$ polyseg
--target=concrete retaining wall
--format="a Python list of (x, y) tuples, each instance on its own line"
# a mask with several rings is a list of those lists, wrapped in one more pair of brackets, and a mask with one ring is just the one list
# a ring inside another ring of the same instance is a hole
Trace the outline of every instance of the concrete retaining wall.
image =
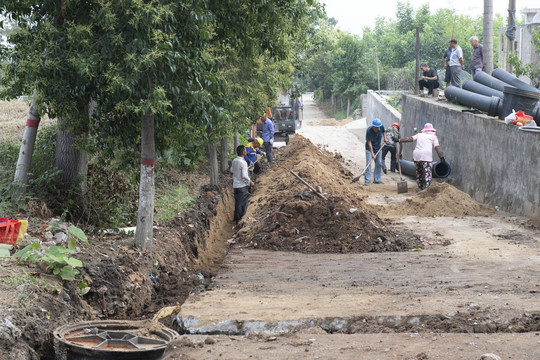
[(368, 90), (367, 96), (361, 100), (366, 102), (366, 114), (362, 114), (367, 117), (366, 118), (367, 125), (369, 126), (373, 120), (373, 119), (378, 118), (380, 119), (385, 127), (389, 127), (392, 123), (396, 122), (400, 123), (401, 115), (397, 110), (387, 103), (382, 97), (372, 90)]
[[(451, 164), (452, 171), (448, 181), (477, 200), (513, 213), (540, 219), (540, 134), (523, 132), (512, 126), (508, 126), (503, 122), (487, 116), (461, 112), (461, 108), (451, 104), (437, 102), (431, 98), (423, 98), (404, 94), (402, 100), (401, 137), (414, 135), (414, 128), (421, 130), (426, 122), (431, 122), (437, 130), (439, 141), (445, 153), (445, 158)], [(384, 124), (383, 108), (385, 104), (381, 103), (367, 113), (379, 115)], [(406, 143), (403, 151), (404, 159), (411, 160), (414, 146)], [(439, 159), (434, 152), (434, 160)]]

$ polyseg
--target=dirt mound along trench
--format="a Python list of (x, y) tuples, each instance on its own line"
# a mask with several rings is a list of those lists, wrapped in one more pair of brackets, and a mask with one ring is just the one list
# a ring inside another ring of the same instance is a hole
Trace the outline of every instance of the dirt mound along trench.
[[(375, 214), (367, 208), (364, 202), (365, 190), (356, 183), (351, 182), (352, 174), (341, 166), (340, 156), (319, 149), (304, 137), (298, 135), (284, 148), (279, 150), (276, 157), (282, 160), (277, 162), (264, 174), (257, 179), (256, 189), (250, 199), (250, 204), (243, 223), (243, 228), (238, 231), (237, 238), (243, 245), (272, 250), (295, 251), (310, 253), (339, 253), (385, 251), (397, 251), (418, 247), (420, 243), (419, 238), (406, 234), (401, 234), (392, 229)], [(292, 175), (289, 170), (294, 171), (311, 185), (321, 188), (328, 200), (318, 197)]]
[[(132, 236), (120, 235), (89, 236), (89, 243), (84, 245), (75, 257), (83, 261), (84, 266), (81, 270), (81, 274), (92, 290), (83, 296), (78, 295), (76, 283), (56, 281), (56, 277), (35, 266), (27, 270), (12, 263), (2, 264), (2, 268), (12, 268), (12, 272), (19, 269), (21, 273), (29, 272), (46, 285), (27, 286), (25, 290), (16, 289), (17, 284), (10, 286), (4, 281), (0, 293), (0, 318), (9, 319), (10, 327), (0, 326), (0, 359), (54, 359), (52, 331), (60, 325), (80, 321), (100, 319), (135, 319), (148, 318), (163, 307), (182, 304), (190, 293), (203, 291), (210, 283), (213, 275), (217, 272), (228, 248), (227, 240), (232, 234), (231, 226), (227, 221), (227, 210), (232, 204), (230, 177), (222, 177), (220, 189), (203, 192), (189, 209), (167, 224), (155, 224), (153, 249), (147, 252), (138, 250), (134, 245)], [(17, 295), (8, 297), (3, 294), (15, 293), (21, 295), (21, 291), (29, 295), (17, 306)], [(40, 238), (37, 232), (33, 237)]]
[(412, 197), (399, 204), (390, 206), (380, 206), (374, 205), (369, 207), (376, 210), (380, 216), (392, 215), (413, 216), (430, 217), (428, 216), (445, 217), (474, 216), (488, 216), (493, 214), (495, 210), (487, 205), (475, 201), (468, 195), (450, 184), (434, 182), (429, 188), (416, 194)]

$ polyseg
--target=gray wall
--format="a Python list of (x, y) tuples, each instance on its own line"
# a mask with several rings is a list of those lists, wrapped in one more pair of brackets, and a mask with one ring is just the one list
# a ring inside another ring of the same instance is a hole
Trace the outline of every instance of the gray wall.
[[(414, 135), (414, 128), (421, 130), (426, 122), (431, 122), (437, 130), (438, 139), (452, 170), (448, 181), (477, 200), (517, 214), (540, 219), (540, 134), (519, 131), (515, 126), (508, 126), (503, 122), (487, 116), (460, 112), (462, 110), (451, 104), (436, 102), (431, 99), (408, 95), (403, 95), (401, 123), (401, 137)], [(406, 144), (403, 151), (404, 159), (412, 160), (413, 144)], [(434, 153), (434, 160), (439, 159)]]
[(400, 122), (401, 114), (394, 108), (386, 103), (386, 101), (382, 97), (372, 90), (368, 90), (366, 97), (362, 99), (363, 102), (365, 98), (367, 114), (363, 114), (366, 118), (367, 125), (370, 126), (373, 119), (378, 118), (382, 121), (383, 125), (387, 128), (394, 122)]

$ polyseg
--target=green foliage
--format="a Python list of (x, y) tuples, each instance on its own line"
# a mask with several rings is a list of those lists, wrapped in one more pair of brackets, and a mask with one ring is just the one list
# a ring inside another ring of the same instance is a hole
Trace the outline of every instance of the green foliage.
[(156, 207), (157, 211), (155, 216), (155, 220), (161, 222), (168, 222), (178, 215), (192, 204), (195, 199), (189, 194), (189, 188), (182, 184), (170, 184), (166, 183), (156, 190)]
[[(483, 28), (482, 16), (473, 17), (460, 14), (454, 9), (439, 9), (431, 12), (429, 5), (425, 4), (415, 9), (409, 2), (398, 1), (396, 5), (396, 20), (383, 17), (377, 18), (374, 28), (365, 27), (361, 38), (343, 32), (336, 28), (327, 20), (318, 24), (318, 34), (312, 38), (315, 45), (305, 51), (306, 81), (309, 88), (316, 91), (316, 99), (328, 99), (332, 94), (339, 97), (351, 95), (356, 98), (368, 89), (377, 89), (377, 78), (375, 48), (379, 59), (379, 70), (382, 89), (414, 89), (415, 66), (416, 54), (415, 50), (416, 36), (416, 26), (420, 29), (420, 60), (439, 70), (443, 68), (442, 55), (452, 37), (456, 38), (464, 53), (466, 70), (469, 70), (472, 48), (468, 39), (475, 34), (482, 41)], [(494, 18), (494, 30), (504, 26), (504, 18), (497, 14)], [(494, 48), (497, 49), (499, 38), (496, 32), (493, 38)], [(493, 59), (497, 62), (497, 53)]]
[(77, 269), (83, 265), (81, 261), (75, 258), (69, 256), (74, 250), (79, 240), (88, 244), (88, 239), (82, 230), (72, 225), (67, 230), (68, 234), (70, 235), (67, 246), (51, 246), (46, 250), (42, 256), (36, 251), (41, 248), (41, 244), (38, 242), (28, 245), (14, 254), (13, 257), (18, 258), (18, 263), (33, 263), (41, 261), (48, 263), (47, 269), (52, 270), (53, 274), (59, 276), (62, 280), (66, 280), (70, 281), (75, 280), (76, 276), (80, 273)]
[[(508, 62), (513, 68), (513, 73), (517, 76), (521, 76), (523, 75), (528, 77), (531, 79), (533, 86), (540, 85), (540, 65), (536, 63), (528, 63), (526, 64), (520, 59), (518, 51), (513, 51), (508, 54)], [(532, 31), (532, 41), (536, 52), (540, 54), (540, 28), (537, 28)]]

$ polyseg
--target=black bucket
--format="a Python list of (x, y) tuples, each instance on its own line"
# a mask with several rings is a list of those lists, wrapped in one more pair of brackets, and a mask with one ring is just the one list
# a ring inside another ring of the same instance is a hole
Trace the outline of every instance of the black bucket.
[(503, 119), (507, 116), (512, 113), (512, 110), (518, 111), (520, 110), (524, 111), (528, 115), (533, 115), (533, 111), (537, 106), (540, 99), (540, 92), (534, 92), (513, 87), (509, 86), (505, 86), (503, 93), (504, 93), (503, 108), (500, 118)]
[(450, 165), (446, 162), (434, 162), (432, 167), (433, 171), (433, 177), (436, 178), (445, 178), (449, 176), (451, 172), (451, 169)]

